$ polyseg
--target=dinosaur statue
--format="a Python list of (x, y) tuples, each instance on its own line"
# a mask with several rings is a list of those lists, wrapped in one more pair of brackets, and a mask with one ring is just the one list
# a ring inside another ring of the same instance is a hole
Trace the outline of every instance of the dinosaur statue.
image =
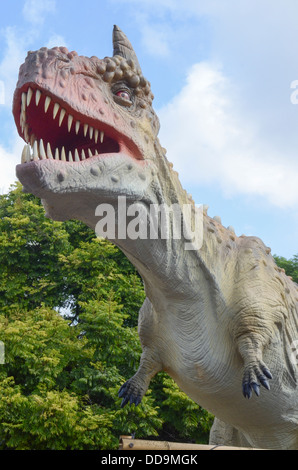
[(119, 389), (123, 407), (128, 403), (139, 404), (148, 388), (151, 378), (161, 370), (166, 371), (186, 394), (216, 416), (210, 435), (210, 443), (270, 449), (298, 449), (298, 368), (292, 348), (298, 338), (298, 286), (276, 265), (268, 247), (257, 237), (236, 236), (232, 227), (225, 228), (218, 217), (211, 219), (203, 207), (203, 240), (199, 249), (185, 250), (186, 237), (122, 237), (118, 232), (123, 229), (123, 220), (117, 210), (119, 197), (125, 198), (128, 208), (137, 201), (147, 215), (151, 205), (192, 205), (191, 222), (195, 216), (196, 208), (191, 198), (183, 189), (158, 139), (159, 121), (152, 107), (153, 96), (150, 84), (144, 77), (132, 45), (116, 25), (113, 32), (114, 55), (101, 60), (96, 57), (86, 58), (63, 47), (45, 48), (29, 53), (20, 71), (13, 102), (13, 113), (19, 134), (25, 141), (21, 164), (15, 170), (26, 192), (31, 192), (42, 200), (47, 216), (55, 220), (79, 219), (95, 230), (99, 219), (97, 209), (102, 203), (115, 208), (117, 233), (109, 237), (125, 254), (142, 276), (147, 297), (139, 313), (139, 335), (143, 350), (138, 371)]

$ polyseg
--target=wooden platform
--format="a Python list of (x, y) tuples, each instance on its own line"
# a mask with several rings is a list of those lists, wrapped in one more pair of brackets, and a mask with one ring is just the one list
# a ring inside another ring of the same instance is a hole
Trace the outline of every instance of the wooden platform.
[(232, 447), (220, 445), (209, 445), (186, 443), (180, 443), (163, 441), (145, 440), (134, 439), (130, 436), (121, 436), (119, 443), (119, 450), (131, 450), (129, 451), (137, 450), (164, 451), (162, 450), (171, 451), (189, 451), (224, 450), (260, 450), (262, 449), (257, 449), (236, 447)]

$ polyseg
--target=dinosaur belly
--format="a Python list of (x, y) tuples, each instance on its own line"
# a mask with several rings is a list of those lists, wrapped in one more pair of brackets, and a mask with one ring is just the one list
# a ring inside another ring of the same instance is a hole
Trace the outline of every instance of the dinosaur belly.
[(253, 395), (250, 400), (245, 399), (242, 394), (241, 387), (242, 369), (236, 358), (228, 363), (221, 363), (210, 368), (209, 364), (201, 360), (196, 361), (195, 357), (191, 365), (189, 361), (180, 364), (178, 367), (173, 364), (168, 368), (168, 372), (176, 382), (181, 389), (185, 393), (193, 400), (220, 420), (238, 430), (253, 447), (262, 448), (295, 448), (298, 444), (298, 435), (297, 431), (298, 421), (298, 399), (293, 390), (282, 391), (284, 399), (280, 398), (282, 384), (282, 380), (276, 380), (269, 391), (263, 389), (259, 397)]

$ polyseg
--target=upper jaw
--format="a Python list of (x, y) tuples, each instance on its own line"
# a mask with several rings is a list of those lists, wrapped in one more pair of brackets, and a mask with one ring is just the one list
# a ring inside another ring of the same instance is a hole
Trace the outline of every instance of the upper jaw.
[[(148, 158), (151, 153), (151, 135), (157, 135), (158, 129), (157, 121), (150, 105), (152, 98), (149, 85), (144, 78), (132, 74), (130, 86), (136, 87), (139, 82), (139, 88), (135, 88), (136, 100), (130, 109), (120, 106), (116, 99), (111, 81), (111, 73), (116, 81), (122, 64), (116, 57), (112, 64), (109, 58), (103, 60), (80, 57), (61, 48), (43, 49), (29, 53), (25, 62), (21, 67), (13, 104), (13, 113), (19, 134), (26, 142), (22, 157), (22, 163), (17, 166), (17, 175), (25, 189), (40, 197), (51, 198), (50, 194), (60, 193), (90, 192), (96, 191), (99, 195), (108, 192), (125, 194), (129, 186), (135, 189), (131, 192), (138, 197), (144, 194), (153, 177)], [(119, 64), (113, 73), (108, 70), (116, 66), (117, 60)], [(128, 78), (130, 70), (122, 71)], [(152, 115), (152, 119), (147, 124), (147, 117)]]
[(80, 162), (97, 155), (124, 152), (137, 159), (142, 159), (142, 155), (140, 150), (131, 139), (121, 133), (113, 126), (109, 125), (105, 122), (90, 116), (72, 108), (68, 103), (64, 102), (53, 94), (30, 82), (15, 92), (13, 111), (18, 131), (27, 144), (23, 151), (21, 162), (23, 164), (33, 161), (52, 159), (57, 161)]
[(65, 48), (42, 48), (38, 51), (29, 52), (24, 64), (20, 67), (19, 76), (13, 103), (13, 113), (19, 134), (32, 149), (24, 152), (23, 162), (46, 158), (68, 161), (81, 161), (97, 154), (124, 152), (128, 152), (132, 158), (143, 159), (143, 146), (140, 142), (137, 134), (131, 126), (131, 121), (119, 106), (115, 104), (110, 84), (98, 71), (102, 66), (103, 61), (96, 58), (79, 57), (75, 52), (70, 52)]

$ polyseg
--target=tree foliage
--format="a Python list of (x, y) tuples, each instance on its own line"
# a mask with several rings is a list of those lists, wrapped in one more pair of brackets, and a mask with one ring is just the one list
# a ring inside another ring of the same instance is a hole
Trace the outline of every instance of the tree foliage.
[(43, 206), (34, 196), (22, 193), (20, 185), (16, 185), (9, 193), (0, 197), (0, 339), (5, 345), (5, 364), (0, 364), (0, 449), (117, 449), (120, 434), (136, 433), (137, 438), (157, 437), (170, 440), (207, 442), (212, 417), (182, 393), (168, 375), (160, 374), (153, 380), (150, 389), (139, 406), (120, 408), (119, 388), (137, 369), (141, 352), (137, 331), (137, 315), (145, 296), (140, 276), (119, 249), (105, 240), (97, 239), (92, 231), (78, 221), (55, 222), (45, 218)]
[(276, 262), (279, 267), (285, 269), (286, 274), (291, 277), (292, 277), (294, 282), (298, 283), (298, 255), (294, 255), (293, 258), (289, 259), (289, 260), (283, 257), (278, 256), (274, 256)]

